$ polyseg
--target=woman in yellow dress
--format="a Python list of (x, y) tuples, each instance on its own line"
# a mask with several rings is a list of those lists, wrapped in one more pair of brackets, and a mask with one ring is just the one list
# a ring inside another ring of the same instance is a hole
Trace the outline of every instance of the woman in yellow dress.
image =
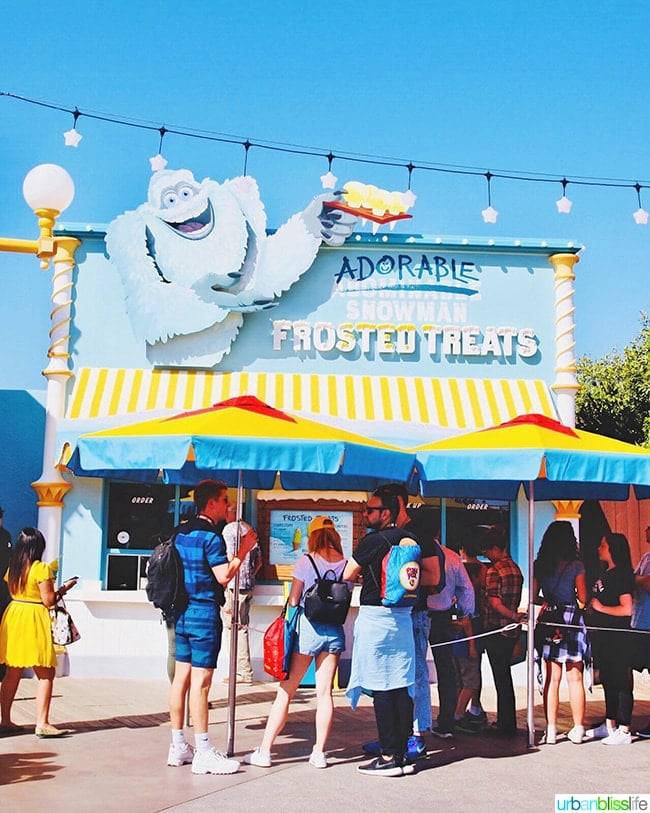
[(70, 580), (55, 591), (52, 571), (49, 565), (41, 561), (46, 545), (42, 532), (27, 526), (20, 533), (11, 552), (8, 571), (4, 577), (8, 584), (11, 601), (4, 613), (0, 626), (0, 663), (6, 663), (6, 674), (0, 685), (0, 730), (7, 733), (20, 728), (11, 721), (11, 708), (24, 668), (32, 668), (38, 681), (36, 695), (37, 718), (35, 732), (38, 737), (57, 737), (69, 732), (50, 725), (49, 714), (56, 666), (57, 662), (52, 638), (49, 608), (76, 583), (76, 579)]

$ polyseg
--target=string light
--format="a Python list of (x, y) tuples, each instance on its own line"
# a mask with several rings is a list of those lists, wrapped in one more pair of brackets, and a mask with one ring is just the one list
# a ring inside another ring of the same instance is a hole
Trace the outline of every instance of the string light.
[(569, 214), (571, 211), (573, 203), (566, 195), (566, 187), (568, 183), (567, 179), (563, 178), (561, 182), (562, 183), (563, 193), (561, 198), (556, 201), (556, 206), (559, 213)]
[(411, 189), (412, 177), (413, 172), (416, 167), (411, 161), (406, 166), (408, 173), (408, 180), (407, 191), (402, 195), (402, 199), (407, 208), (412, 208), (412, 207), (417, 199), (417, 196), (413, 193)]
[(488, 197), (488, 207), (481, 212), (483, 219), (485, 223), (496, 223), (498, 216), (498, 212), (491, 206), (491, 180), (493, 176), (491, 172), (487, 171), (485, 175), (487, 181)]
[(160, 138), (158, 152), (155, 156), (149, 158), (149, 160), (152, 172), (164, 170), (168, 163), (162, 154), (162, 146), (164, 137), (167, 132), (166, 127), (162, 126), (159, 129)]
[(634, 220), (636, 224), (641, 225), (647, 225), (649, 217), (649, 213), (644, 209), (642, 207), (640, 193), (642, 186), (637, 182), (634, 186), (635, 190), (636, 188), (638, 203), (638, 208), (632, 215)]
[[(125, 117), (87, 111), (79, 111), (77, 107), (71, 109), (60, 105), (15, 94), (10, 92), (0, 91), (0, 96), (58, 111), (67, 112), (73, 116), (73, 127), (63, 135), (67, 146), (77, 146), (83, 137), (76, 129), (76, 123), (80, 116), (115, 125), (159, 132), (162, 138), (165, 133), (171, 133), (182, 137), (220, 143), (244, 145), (245, 150), (244, 175), (247, 171), (248, 150), (253, 146), (272, 151), (308, 156), (328, 158), (330, 168), (320, 181), (331, 182), (331, 161), (336, 157), (353, 163), (389, 167), (405, 166), (409, 171), (409, 185), (414, 170), (447, 174), (454, 174), (487, 178), (488, 185), (488, 207), (482, 211), (484, 221), (495, 223), (499, 213), (491, 206), (490, 182), (492, 178), (500, 178), (519, 182), (540, 183), (563, 183), (563, 195), (556, 203), (559, 213), (569, 213), (572, 203), (564, 193), (568, 184), (606, 188), (635, 188), (639, 197), (640, 188), (650, 186), (650, 182), (642, 184), (628, 180), (618, 180), (577, 176), (569, 179), (551, 174), (536, 174), (518, 171), (502, 170), (492, 173), (477, 168), (427, 162), (405, 164), (402, 160), (338, 150), (336, 156), (317, 148), (260, 140), (253, 143), (238, 136), (188, 128), (162, 128), (150, 122), (131, 120)], [(158, 155), (149, 159), (152, 164), (152, 172), (167, 165), (160, 148)], [(646, 224), (650, 215), (640, 206), (633, 216), (637, 223)]]
[(72, 111), (73, 119), (73, 127), (69, 130), (63, 133), (65, 146), (77, 147), (83, 136), (76, 130), (77, 121), (81, 114), (77, 108)]
[(249, 150), (253, 146), (251, 142), (247, 139), (242, 145), (244, 147), (245, 153), (243, 171), (243, 176), (247, 176), (247, 167)]
[(328, 161), (328, 172), (321, 176), (320, 178), (323, 189), (335, 189), (338, 179), (331, 171), (332, 163), (336, 156), (331, 152), (326, 156)]

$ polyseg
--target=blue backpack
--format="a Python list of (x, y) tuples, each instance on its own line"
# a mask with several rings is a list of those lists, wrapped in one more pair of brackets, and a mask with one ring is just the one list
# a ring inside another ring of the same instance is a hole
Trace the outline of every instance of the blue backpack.
[(382, 559), (382, 570), (381, 585), (379, 589), (382, 606), (397, 607), (412, 606), (417, 603), (421, 569), (421, 548), (414, 539), (409, 536), (400, 536), (393, 542), (380, 532), (390, 547)]

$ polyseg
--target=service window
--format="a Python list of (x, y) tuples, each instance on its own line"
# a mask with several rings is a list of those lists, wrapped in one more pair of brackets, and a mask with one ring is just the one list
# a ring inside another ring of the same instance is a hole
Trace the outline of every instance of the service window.
[(463, 547), (467, 538), (480, 539), (486, 527), (493, 525), (501, 525), (505, 529), (506, 539), (510, 539), (510, 504), (506, 501), (466, 498), (446, 499), (446, 544), (457, 551)]
[(109, 484), (107, 515), (106, 554), (106, 589), (111, 590), (137, 590), (146, 588), (146, 564), (152, 550), (160, 540), (169, 536), (182, 515), (193, 513), (193, 505), (188, 497), (189, 489), (159, 484), (141, 484), (114, 482)]

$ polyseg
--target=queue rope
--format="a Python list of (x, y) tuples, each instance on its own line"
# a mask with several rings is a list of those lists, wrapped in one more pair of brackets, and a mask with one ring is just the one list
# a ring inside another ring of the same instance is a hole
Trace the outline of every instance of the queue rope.
[[(528, 629), (530, 625), (526, 622), (515, 623), (514, 622), (506, 625), (500, 628), (460, 638), (454, 638), (453, 640), (437, 643), (431, 643), (430, 648), (435, 648), (458, 644), (467, 641), (479, 639), (514, 630), (520, 627)], [(556, 623), (538, 622), (540, 625), (548, 627), (593, 631), (619, 632), (643, 634), (647, 635), (650, 634), (650, 630), (636, 629), (631, 628), (627, 629), (573, 625)], [(239, 631), (246, 630), (259, 633), (263, 635), (266, 630), (249, 625), (237, 624)]]

